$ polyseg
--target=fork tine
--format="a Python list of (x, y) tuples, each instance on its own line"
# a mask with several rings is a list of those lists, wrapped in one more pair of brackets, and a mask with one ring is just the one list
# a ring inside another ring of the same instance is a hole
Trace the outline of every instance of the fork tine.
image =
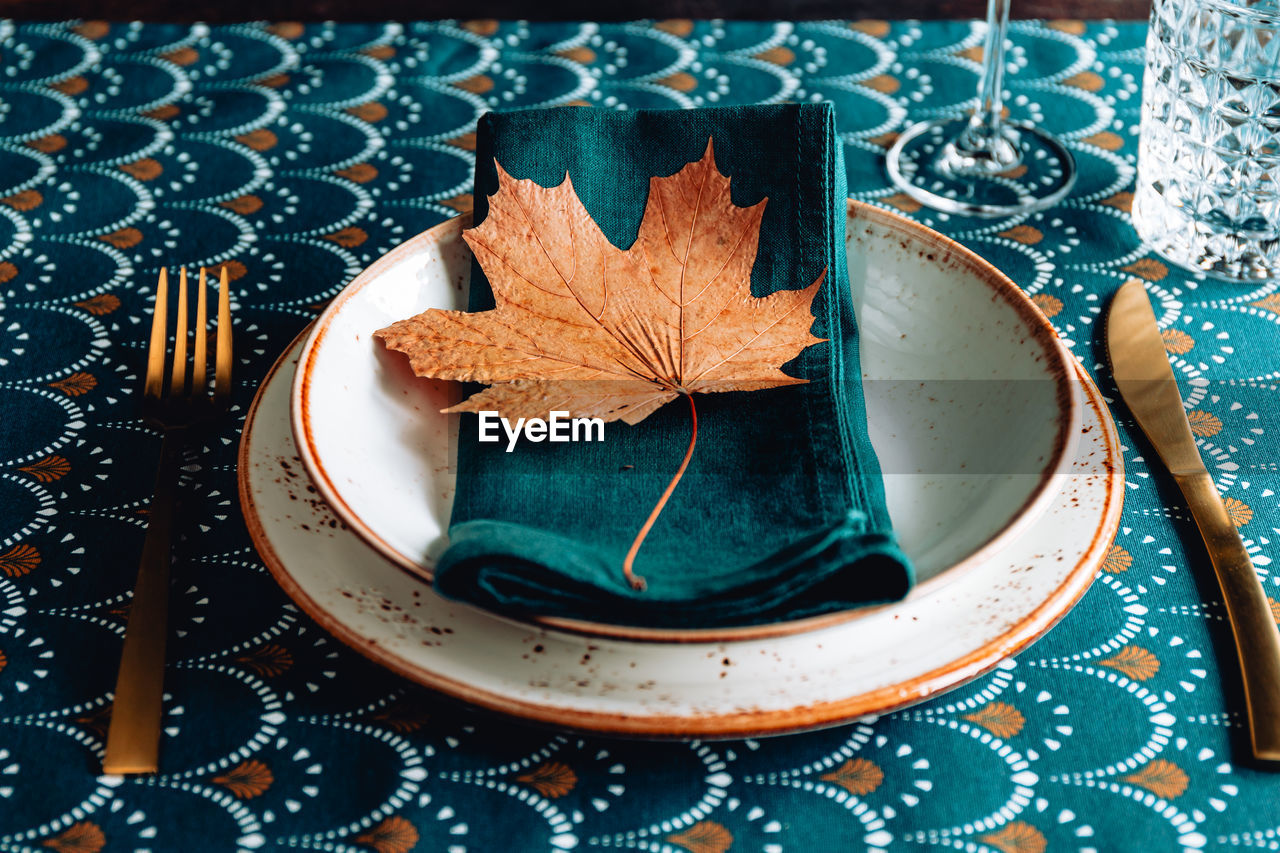
[(232, 331), (230, 311), (228, 273), (224, 264), (220, 274), (219, 291), (215, 367), (215, 386), (214, 391), (215, 401), (224, 405), (229, 399), (231, 388), (232, 356)]
[(167, 295), (168, 285), (167, 270), (162, 268), (159, 275), (153, 311), (152, 325), (148, 350), (148, 362), (144, 388), (145, 396), (158, 400), (162, 397), (166, 343)]
[(195, 339), (194, 344), (192, 387), (194, 393), (207, 393), (208, 380), (207, 371), (207, 288), (206, 268), (201, 266), (200, 271), (197, 295), (196, 319), (194, 326)]
[(170, 391), (171, 395), (182, 395), (186, 389), (187, 352), (188, 342), (188, 289), (187, 272), (185, 266), (180, 269), (180, 279), (177, 300), (177, 313), (175, 333), (175, 344), (171, 372)]

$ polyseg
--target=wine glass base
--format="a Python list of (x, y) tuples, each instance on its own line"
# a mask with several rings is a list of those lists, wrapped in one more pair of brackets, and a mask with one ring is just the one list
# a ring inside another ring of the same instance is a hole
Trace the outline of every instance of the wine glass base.
[(1074, 158), (1061, 142), (1041, 129), (1022, 123), (1006, 123), (997, 143), (1007, 149), (1008, 164), (957, 154), (957, 142), (967, 130), (970, 150), (974, 141), (969, 117), (954, 117), (915, 124), (900, 135), (886, 155), (886, 168), (893, 184), (919, 203), (943, 212), (976, 217), (997, 217), (1028, 213), (1047, 208), (1065, 197), (1074, 184), (1076, 173)]

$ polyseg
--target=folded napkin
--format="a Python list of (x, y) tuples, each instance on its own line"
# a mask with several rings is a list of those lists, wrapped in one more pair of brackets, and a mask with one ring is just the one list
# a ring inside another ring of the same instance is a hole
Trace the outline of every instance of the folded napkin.
[[(568, 174), (586, 209), (614, 245), (625, 250), (635, 241), (653, 176), (667, 176), (702, 158), (711, 138), (718, 171), (730, 177), (733, 203), (747, 207), (767, 198), (751, 285), (755, 296), (807, 286), (828, 271), (813, 304), (813, 334), (829, 341), (809, 347), (782, 369), (808, 383), (764, 390), (697, 395), (699, 436), (689, 468), (638, 553), (634, 569), (649, 582), (646, 591), (632, 590), (621, 573), (625, 553), (684, 456), (690, 437), (690, 411), (684, 400), (673, 401), (638, 424), (608, 423), (603, 442), (549, 443), (479, 443), (477, 415), (464, 413), (459, 436), (457, 489), (446, 550), (436, 566), (435, 584), (440, 594), (516, 617), (546, 615), (654, 627), (709, 627), (766, 623), (902, 598), (912, 584), (912, 570), (891, 532), (877, 460), (867, 436), (854, 317), (845, 258), (846, 178), (831, 105), (807, 104), (619, 112), (585, 107), (486, 114), (479, 122), (476, 146), (475, 219), (482, 222), (498, 183), (495, 159), (510, 176), (553, 188)], [(488, 310), (495, 301), (482, 269), (472, 266), (470, 311)]]

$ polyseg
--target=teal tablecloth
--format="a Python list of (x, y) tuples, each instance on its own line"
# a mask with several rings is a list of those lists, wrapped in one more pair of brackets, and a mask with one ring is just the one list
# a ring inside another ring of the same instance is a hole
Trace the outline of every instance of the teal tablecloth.
[(1083, 171), (1071, 200), (1044, 214), (995, 222), (943, 220), (885, 187), (882, 150), (906, 120), (964, 108), (974, 91), (980, 30), (967, 23), (673, 23), (238, 26), (0, 25), (0, 849), (38, 851), (300, 849), (379, 852), (623, 847), (655, 851), (933, 849), (1019, 853), (1067, 850), (1280, 849), (1280, 778), (1248, 767), (1238, 682), (1218, 593), (1182, 502), (1121, 411), (1128, 484), (1121, 533), (1091, 590), (1061, 625), (1015, 660), (952, 694), (870, 723), (772, 740), (654, 746), (561, 735), (464, 710), (381, 671), (304, 619), (267, 576), (250, 544), (235, 502), (235, 423), (201, 449), (186, 487), (200, 514), (178, 545), (163, 776), (119, 781), (96, 775), (158, 441), (134, 420), (148, 297), (158, 264), (231, 263), (240, 322), (240, 411), (273, 358), (343, 283), (387, 248), (469, 205), (473, 122), (484, 109), (581, 101), (605, 107), (678, 106), (824, 97), (836, 103), (854, 197), (901, 209), (951, 234), (1003, 267), (1039, 304), (1107, 393), (1097, 322), (1108, 293), (1131, 275), (1147, 279), (1206, 454), (1273, 599), (1280, 587), (1269, 572), (1280, 518), (1274, 418), (1280, 411), (1280, 284), (1240, 287), (1192, 279), (1147, 254), (1128, 222), (1144, 26), (1068, 22), (1014, 26), (1012, 113), (1039, 121), (1069, 140)]

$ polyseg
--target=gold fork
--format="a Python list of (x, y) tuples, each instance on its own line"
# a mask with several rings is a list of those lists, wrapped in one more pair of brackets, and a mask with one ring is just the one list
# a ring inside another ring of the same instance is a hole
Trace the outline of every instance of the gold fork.
[[(178, 472), (186, 431), (227, 408), (231, 391), (232, 337), (227, 270), (221, 270), (217, 311), (214, 378), (210, 386), (207, 367), (207, 301), (206, 270), (201, 268), (198, 287), (193, 355), (188, 362), (188, 284), (185, 266), (180, 272), (173, 351), (169, 359), (167, 351), (168, 278), (166, 269), (160, 271), (153, 311), (143, 403), (143, 420), (163, 433), (161, 457), (150, 507), (150, 516), (130, 609), (115, 690), (103, 768), (106, 774), (157, 773), (161, 725), (170, 564), (170, 542)], [(170, 360), (169, 381), (165, 382), (166, 360)]]

